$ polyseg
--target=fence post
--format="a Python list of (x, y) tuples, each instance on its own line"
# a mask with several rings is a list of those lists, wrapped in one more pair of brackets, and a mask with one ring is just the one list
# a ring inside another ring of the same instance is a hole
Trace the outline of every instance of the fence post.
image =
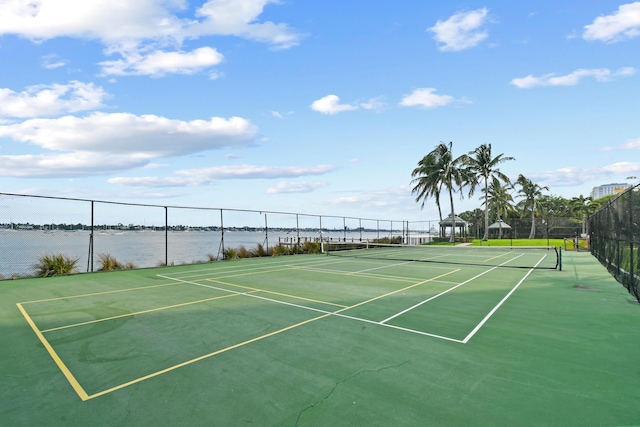
[(169, 266), (168, 259), (168, 207), (166, 206), (164, 207), (165, 211), (165, 266)]
[(266, 249), (267, 253), (269, 253), (269, 249), (268, 234), (268, 228), (267, 217), (267, 213), (265, 213), (265, 241)]
[(629, 200), (628, 200), (629, 222), (629, 231), (628, 236), (629, 244), (630, 260), (629, 258), (630, 269), (629, 273), (630, 277), (630, 285), (632, 288), (633, 294), (636, 298), (636, 299), (640, 298), (640, 293), (638, 292), (638, 288), (636, 284), (634, 266), (634, 241), (633, 230), (634, 226), (633, 217), (633, 191), (628, 191)]
[(93, 272), (94, 256), (94, 244), (93, 246), (94, 240), (94, 202), (92, 199), (91, 204), (91, 224), (90, 229), (89, 246), (88, 260), (87, 272)]

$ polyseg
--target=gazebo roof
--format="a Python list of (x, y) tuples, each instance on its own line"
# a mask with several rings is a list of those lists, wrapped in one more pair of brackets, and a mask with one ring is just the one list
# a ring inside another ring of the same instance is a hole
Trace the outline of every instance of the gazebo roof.
[(494, 223), (490, 225), (489, 224), (489, 229), (498, 229), (502, 228), (503, 229), (511, 229), (511, 226), (502, 220), (500, 219)]
[[(450, 215), (438, 223), (442, 226), (451, 226), (453, 222), (452, 220), (452, 216)], [(467, 224), (467, 222), (458, 216), (456, 214), (455, 219), (455, 225), (458, 226), (463, 226)]]

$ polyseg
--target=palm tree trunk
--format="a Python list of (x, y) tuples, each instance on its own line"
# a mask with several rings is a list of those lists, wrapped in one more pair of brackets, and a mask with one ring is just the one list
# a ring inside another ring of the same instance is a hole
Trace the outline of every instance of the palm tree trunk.
[(484, 217), (485, 226), (484, 235), (482, 240), (485, 241), (489, 240), (488, 239), (489, 225), (489, 215), (488, 194), (488, 179), (489, 178), (485, 177), (485, 213), (484, 211), (485, 219)]
[(453, 193), (451, 188), (450, 187), (449, 192), (451, 208), (452, 229), (452, 230), (449, 242), (454, 243), (455, 241), (455, 234), (456, 226), (455, 215), (453, 199)]
[(529, 239), (534, 239), (535, 237), (535, 200), (533, 203), (531, 214), (531, 227), (530, 232)]
[(439, 215), (439, 221), (440, 219), (439, 226), (439, 237), (445, 237), (441, 234), (443, 233), (442, 231), (443, 229), (441, 225), (443, 220), (442, 214), (441, 207), (439, 202), (436, 202), (437, 206)]

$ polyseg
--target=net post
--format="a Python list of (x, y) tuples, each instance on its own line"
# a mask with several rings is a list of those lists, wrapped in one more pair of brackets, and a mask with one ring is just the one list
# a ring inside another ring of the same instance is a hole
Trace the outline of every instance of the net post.
[(558, 267), (559, 271), (562, 271), (562, 246), (559, 246), (558, 261)]

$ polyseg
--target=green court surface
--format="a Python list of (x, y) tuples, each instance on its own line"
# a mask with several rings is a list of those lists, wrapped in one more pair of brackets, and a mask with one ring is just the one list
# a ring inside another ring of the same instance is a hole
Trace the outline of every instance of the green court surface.
[(10, 426), (240, 426), (619, 426), (640, 424), (640, 327), (640, 307), (589, 253), (564, 252), (562, 271), (303, 255), (243, 260), (174, 267), (0, 282), (0, 424)]

